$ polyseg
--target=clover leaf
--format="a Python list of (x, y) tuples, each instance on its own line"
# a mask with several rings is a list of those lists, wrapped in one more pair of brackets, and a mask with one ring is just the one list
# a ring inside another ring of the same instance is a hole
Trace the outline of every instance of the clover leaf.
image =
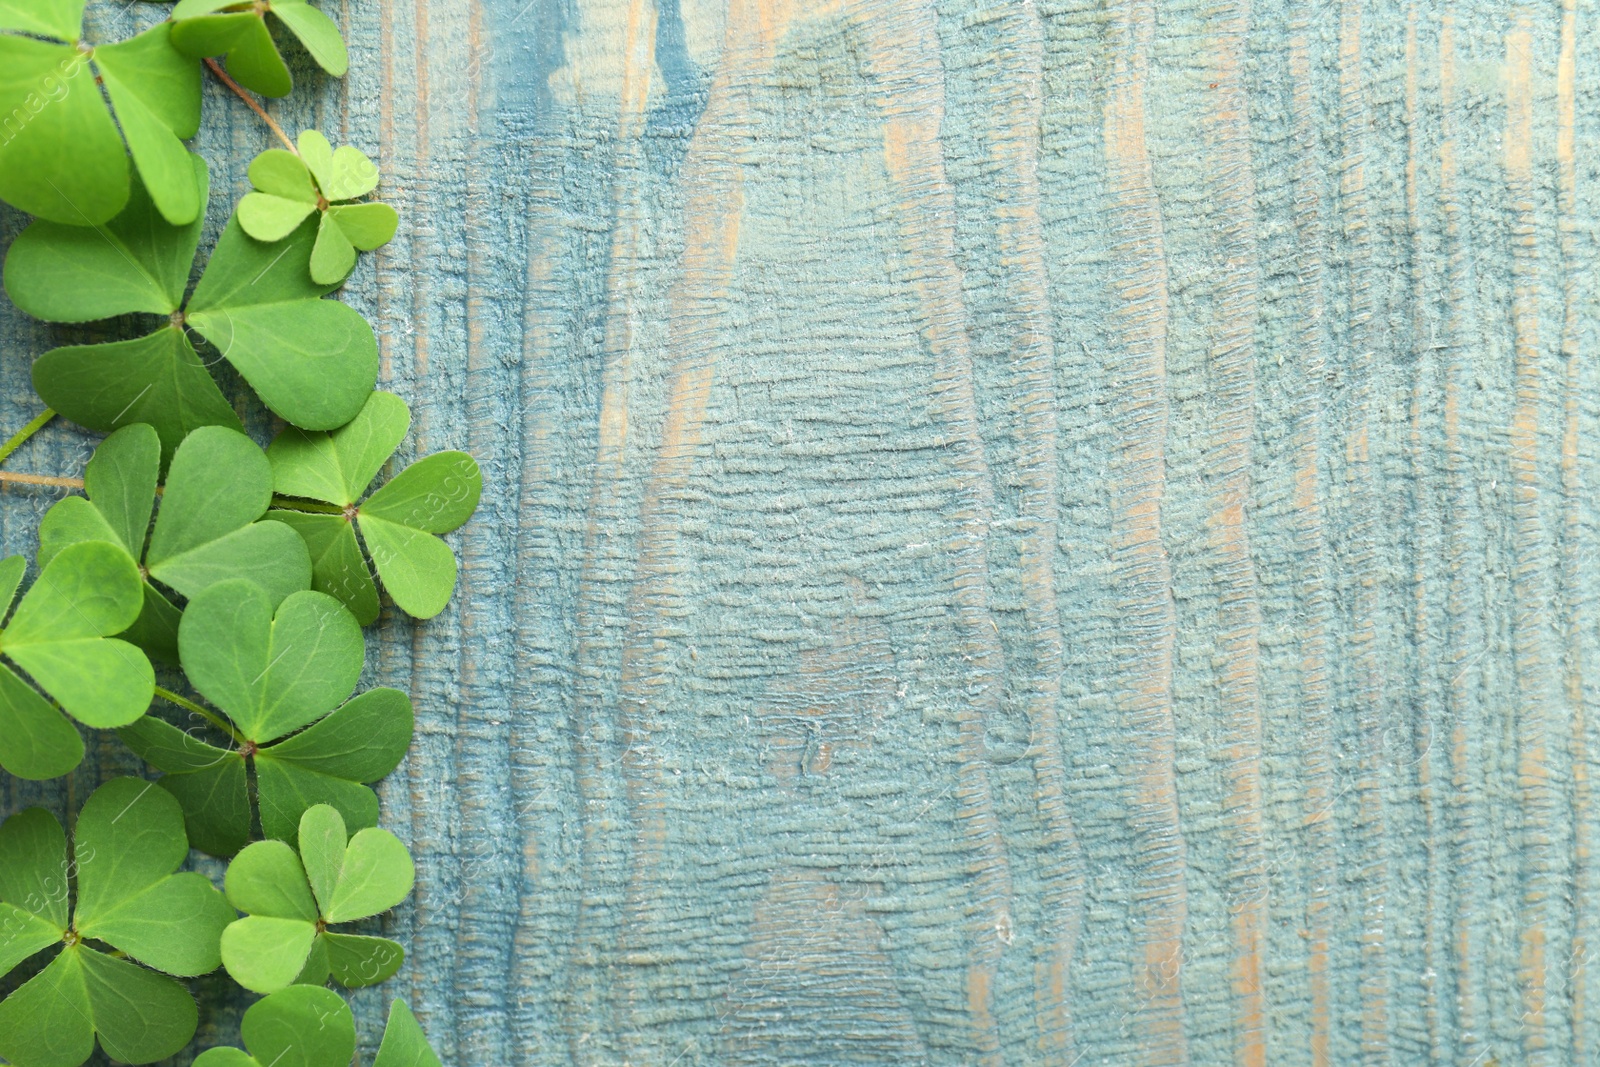
[(258, 841), (244, 848), (229, 865), (225, 884), (229, 902), (247, 915), (224, 930), (220, 944), (223, 964), (238, 983), (256, 992), (271, 993), (293, 984), (320, 985), (330, 977), (349, 988), (376, 984), (393, 975), (404, 958), (404, 948), (389, 939), (330, 932), (329, 927), (375, 916), (399, 904), (412, 891), (415, 867), (404, 845), (389, 831), (367, 827), (348, 837), (344, 821), (335, 808), (319, 804), (308, 809), (300, 819), (297, 850), (282, 840)]
[(373, 251), (392, 240), (399, 218), (393, 207), (382, 203), (352, 203), (377, 188), (380, 173), (367, 156), (351, 146), (340, 147), (336, 152), (321, 133), (310, 129), (299, 134), (299, 155), (273, 148), (258, 155), (248, 172), (255, 191), (245, 195), (238, 206), (238, 218), (245, 232), (260, 241), (278, 241), (290, 234), (313, 213), (319, 214), (318, 236), (310, 258), (311, 277), (318, 284), (336, 285), (344, 281), (356, 263), (357, 251)]
[(195, 1067), (349, 1067), (353, 1060), (357, 1043), (354, 1017), (348, 1005), (335, 991), (316, 986), (299, 985), (287, 987), (254, 1003), (245, 1013), (241, 1025), (241, 1038), (248, 1052), (227, 1046), (209, 1049), (194, 1060)]
[(0, 1004), (0, 1055), (17, 1067), (76, 1067), (92, 1055), (96, 1039), (109, 1058), (138, 1065), (172, 1056), (192, 1039), (198, 1019), (195, 1003), (183, 986), (164, 975), (193, 976), (209, 973), (220, 964), (220, 938), (237, 915), (220, 892), (200, 873), (175, 873), (188, 854), (181, 812), (173, 799), (147, 782), (123, 777), (100, 786), (83, 805), (76, 824), (71, 861), (61, 824), (47, 812), (29, 808), (0, 825), (0, 967), (1, 974), (54, 945), (60, 951), (47, 965)]
[[(154, 674), (146, 655), (132, 644), (109, 637), (127, 629), (138, 618), (142, 602), (138, 570), (127, 552), (110, 543), (88, 542), (59, 551), (43, 569), (0, 634), (0, 657), (21, 670), (56, 703), (44, 697), (5, 663), (0, 663), (0, 766), (21, 778), (44, 779), (66, 774), (83, 759), (82, 738), (60, 712), (94, 728), (116, 728), (135, 721), (149, 707), (154, 691)], [(25, 569), (25, 560), (15, 555), (0, 561), (0, 616), (10, 607)]]
[[(206, 1051), (194, 1061), (197, 1067), (348, 1067), (354, 1056), (356, 1041), (354, 1017), (348, 1005), (337, 993), (322, 987), (295, 984), (265, 997), (246, 1010), (240, 1031), (247, 1052), (233, 1047), (218, 1047)], [(394, 999), (374, 1067), (442, 1067), (415, 1018), (403, 1001)]]
[(91, 540), (115, 543), (142, 560), (144, 606), (138, 620), (124, 636), (153, 656), (176, 662), (179, 611), (161, 588), (191, 598), (222, 579), (248, 578), (264, 589), (275, 606), (291, 593), (310, 588), (311, 564), (303, 540), (285, 532), (279, 522), (260, 522), (272, 497), (271, 469), (263, 453), (246, 435), (221, 427), (202, 427), (185, 438), (173, 457), (153, 531), (149, 528), (156, 491), (161, 444), (153, 427), (137, 423), (112, 433), (99, 447), (85, 469), (85, 497), (65, 497), (48, 511), (40, 526), (40, 564), (45, 565), (68, 545)]
[(415, 717), (408, 697), (397, 689), (381, 688), (361, 693), (304, 731), (270, 744), (247, 742), (235, 748), (221, 748), (154, 716), (147, 716), (119, 732), (125, 743), (165, 775), (158, 782), (176, 797), (184, 808), (194, 846), (217, 856), (234, 855), (247, 841), (252, 820), (249, 770), (255, 771), (261, 825), (266, 835), (293, 840), (300, 814), (315, 802), (336, 806), (351, 826), (364, 827), (377, 824), (378, 798), (366, 784), (380, 780), (397, 767), (410, 745)]
[(268, 97), (283, 97), (292, 90), (293, 80), (266, 24), (266, 14), (273, 14), (301, 43), (320, 67), (333, 76), (342, 77), (348, 69), (348, 54), (336, 25), (328, 16), (303, 0), (253, 0), (247, 4), (231, 0), (181, 0), (173, 10), (172, 44), (183, 54), (196, 58), (225, 55), (229, 73), (242, 85)]
[(373, 392), (352, 422), (331, 433), (308, 433), (292, 427), (281, 432), (267, 449), (278, 494), (313, 503), (289, 503), (267, 516), (293, 526), (305, 538), (313, 558), (313, 587), (340, 598), (364, 626), (378, 618), (378, 593), (357, 538), (357, 530), (382, 582), (400, 609), (419, 619), (431, 618), (446, 606), (454, 588), (458, 568), (452, 550), (437, 536), (460, 527), (474, 513), (481, 494), (482, 476), (472, 456), (454, 451), (435, 454), (414, 463), (362, 501), (370, 482), (403, 439), (411, 420), (405, 403), (391, 393)]
[[(46, 403), (66, 417), (89, 428), (107, 432), (138, 421), (153, 424), (162, 441), (164, 462), (188, 432), (206, 424), (242, 429), (185, 329), (190, 326), (238, 370), (269, 408), (293, 424), (316, 430), (332, 429), (350, 420), (361, 408), (377, 377), (377, 345), (372, 329), (357, 311), (325, 296), (334, 288), (311, 283), (306, 268), (317, 230), (310, 221), (277, 245), (256, 241), (230, 220), (186, 306), (183, 297), (200, 234), (200, 222), (176, 228), (157, 215), (141, 183), (136, 181), (126, 210), (107, 226), (93, 231), (36, 220), (15, 240), (5, 263), (5, 286), (17, 306), (34, 317), (55, 322), (88, 322), (132, 313), (160, 314), (166, 321), (149, 335), (131, 340), (57, 348), (38, 358), (33, 369), (34, 386)], [(204, 190), (208, 182), (203, 162), (193, 156), (193, 180)]]
[(442, 1067), (439, 1058), (430, 1045), (420, 1025), (407, 1005), (400, 998), (391, 1001), (391, 1007), (384, 1034), (373, 1067)]
[(261, 827), (268, 836), (292, 841), (304, 810), (319, 803), (335, 806), (350, 825), (360, 828), (376, 825), (379, 801), (368, 786), (394, 770), (409, 747), (415, 718), (407, 695), (382, 687), (349, 699), (364, 663), (364, 644), (359, 625), (337, 600), (313, 591), (294, 592), (276, 606), (264, 590), (247, 580), (231, 580), (212, 585), (191, 600), (178, 627), (181, 664), (196, 690), (227, 715), (233, 725), (235, 748), (222, 748), (151, 715), (119, 732), (128, 747), (166, 774), (159, 782), (182, 804), (195, 847), (219, 856), (233, 855), (247, 842), (252, 822), (250, 771)]
[(58, 0), (48, 4), (15, 2), (0, 4), (0, 151), (0, 198), (39, 217), (74, 226), (98, 226), (120, 213), (130, 196), (129, 152), (161, 215), (179, 226), (195, 220), (204, 205), (191, 180), (187, 152), (182, 143), (199, 131), (201, 95), (199, 65), (174, 48), (173, 27), (164, 23), (121, 43), (91, 47), (80, 40), (84, 0)]

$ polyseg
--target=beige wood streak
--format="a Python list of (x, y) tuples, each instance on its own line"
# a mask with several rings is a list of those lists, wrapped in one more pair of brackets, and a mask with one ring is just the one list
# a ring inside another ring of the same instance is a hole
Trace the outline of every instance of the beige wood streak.
[(1117, 381), (1117, 426), (1130, 428), (1119, 441), (1111, 488), (1112, 538), (1128, 623), (1124, 693), (1120, 706), (1134, 753), (1128, 768), (1138, 871), (1137, 936), (1144, 957), (1136, 966), (1137, 1032), (1142, 1062), (1157, 1067), (1189, 1061), (1181, 987), (1187, 902), (1185, 842), (1179, 822), (1174, 766), (1174, 723), (1171, 688), (1175, 620), (1170, 563), (1162, 540), (1161, 511), (1165, 489), (1166, 346), (1169, 311), (1163, 228), (1145, 137), (1146, 78), (1156, 10), (1150, 0), (1122, 0), (1114, 6), (1110, 40), (1112, 77), (1105, 103), (1104, 132), (1112, 222), (1119, 252), (1111, 281), (1121, 302), (1113, 327), (1123, 353)]

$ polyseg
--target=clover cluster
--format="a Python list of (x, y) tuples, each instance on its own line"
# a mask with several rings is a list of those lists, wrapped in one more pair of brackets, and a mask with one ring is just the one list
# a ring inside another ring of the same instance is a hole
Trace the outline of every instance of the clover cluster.
[[(110, 732), (151, 767), (152, 777), (106, 780), (82, 804), (68, 828), (41, 808), (11, 814), (0, 832), (0, 1054), (13, 1067), (79, 1067), (99, 1048), (112, 1060), (141, 1065), (176, 1055), (195, 1038), (200, 1012), (184, 981), (219, 969), (260, 998), (243, 1015), (242, 1044), (200, 1052), (204, 1067), (347, 1066), (357, 1047), (352, 1009), (335, 990), (385, 982), (405, 960), (400, 944), (350, 926), (389, 911), (412, 893), (415, 868), (403, 842), (382, 828), (375, 784), (403, 761), (413, 738), (413, 705), (401, 690), (359, 688), (369, 627), (392, 608), (421, 620), (444, 611), (454, 591), (458, 563), (443, 539), (476, 510), (483, 478), (470, 455), (439, 452), (391, 473), (411, 420), (402, 399), (377, 390), (378, 343), (365, 317), (333, 296), (359, 259), (395, 236), (397, 212), (372, 198), (381, 176), (366, 154), (307, 129), (291, 142), (250, 95), (285, 96), (294, 84), (279, 44), (295, 41), (327, 75), (343, 76), (350, 62), (336, 23), (306, 0), (180, 0), (163, 20), (124, 42), (85, 40), (85, 0), (0, 0), (0, 199), (34, 216), (6, 253), (3, 285), (17, 308), (48, 323), (106, 323), (116, 340), (58, 346), (35, 359), (32, 384), (48, 409), (0, 450), (0, 461), (56, 415), (103, 437), (81, 475), (31, 479), (80, 487), (43, 515), (37, 559), (0, 559), (0, 773), (42, 781), (77, 769), (93, 731)], [(249, 167), (250, 184), (190, 287), (211, 194), (208, 165), (184, 144), (199, 131), (206, 69), (260, 115), (284, 146), (261, 151)], [(375, 1067), (439, 1067), (415, 1016), (393, 1000)], [(240, 414), (257, 402), (284, 424), (266, 449), (249, 436)], [(192, 848), (229, 860), (223, 887), (188, 867)], [(210, 369), (225, 360), (245, 388), (230, 397)]]

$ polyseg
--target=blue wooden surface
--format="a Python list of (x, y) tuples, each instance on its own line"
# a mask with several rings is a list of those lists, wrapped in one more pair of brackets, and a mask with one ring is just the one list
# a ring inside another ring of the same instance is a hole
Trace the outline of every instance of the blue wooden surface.
[[(383, 789), (386, 819), (417, 852), (418, 894), (387, 925), (411, 956), (388, 990), (358, 995), (368, 1041), (389, 992), (408, 997), (449, 1063), (681, 1067), (697, 1064), (1588, 1064), (1600, 1062), (1594, 867), (1600, 422), (1595, 355), (1596, 42), (1591, 1), (1213, 0), (325, 0), (353, 45), (345, 83), (312, 76), (275, 114), (372, 152), (404, 217), (399, 239), (359, 270), (346, 295), (378, 328), (385, 383), (414, 405), (413, 452), (469, 448), (485, 468), (484, 506), (463, 534), (459, 599), (425, 626), (387, 613), (371, 645), (371, 680), (409, 689), (420, 714), (415, 752)], [(246, 160), (269, 141), (250, 115), (213, 90), (203, 140), (219, 190), (241, 193)], [(33, 413), (26, 366), (56, 335), (4, 309), (0, 404), (9, 426)], [(79, 775), (42, 787), (0, 782), (0, 804), (75, 806), (100, 776), (136, 765), (103, 737)], [(91, 440), (63, 426), (11, 460), (13, 469), (75, 473)], [(13, 486), (0, 493), (5, 546), (26, 551), (48, 498)]]

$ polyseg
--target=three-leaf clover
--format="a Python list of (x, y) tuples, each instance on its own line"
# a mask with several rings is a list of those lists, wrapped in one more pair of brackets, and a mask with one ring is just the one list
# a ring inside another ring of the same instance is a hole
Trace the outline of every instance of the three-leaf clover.
[[(110, 637), (127, 629), (137, 619), (143, 604), (138, 569), (126, 551), (110, 543), (88, 542), (63, 549), (45, 566), (0, 634), (0, 657), (23, 671), (56, 702), (52, 704), (5, 663), (0, 663), (0, 766), (21, 778), (42, 779), (64, 775), (80, 762), (84, 753), (82, 738), (60, 711), (94, 728), (116, 728), (134, 721), (147, 710), (154, 692), (154, 673), (144, 653), (133, 645)], [(10, 606), (25, 570), (25, 559), (15, 556), (0, 561), (0, 618)]]
[(245, 232), (259, 240), (273, 242), (285, 238), (314, 213), (319, 213), (318, 236), (310, 258), (311, 277), (318, 284), (335, 285), (343, 282), (355, 265), (358, 251), (373, 251), (393, 239), (399, 219), (395, 209), (384, 203), (351, 203), (372, 192), (379, 183), (379, 171), (365, 154), (347, 145), (335, 150), (320, 132), (308, 129), (299, 135), (299, 155), (280, 149), (265, 150), (252, 163), (248, 174), (256, 191), (245, 195), (238, 206), (238, 218)]
[(159, 782), (182, 804), (194, 846), (215, 855), (230, 856), (246, 844), (252, 822), (252, 794), (265, 835), (292, 841), (304, 810), (319, 803), (335, 806), (351, 826), (368, 827), (377, 823), (378, 801), (366, 784), (381, 779), (399, 764), (410, 744), (415, 717), (407, 695), (382, 687), (345, 701), (355, 687), (364, 662), (364, 641), (358, 624), (337, 600), (313, 591), (294, 592), (277, 606), (254, 582), (234, 580), (214, 584), (191, 600), (179, 626), (180, 660), (194, 688), (231, 719), (235, 747), (222, 748), (153, 716), (146, 716), (119, 733), (131, 749), (166, 774)]
[(422, 620), (443, 611), (454, 589), (458, 566), (451, 550), (437, 535), (457, 529), (474, 513), (481, 494), (482, 476), (472, 456), (452, 450), (416, 461), (364, 500), (362, 494), (409, 429), (410, 417), (405, 403), (391, 393), (373, 392), (353, 421), (331, 433), (310, 433), (291, 427), (281, 432), (267, 449), (278, 494), (308, 502), (273, 511), (267, 516), (293, 526), (305, 538), (313, 558), (313, 587), (341, 598), (364, 626), (375, 620), (379, 612), (377, 591), (357, 538), (357, 529), (382, 582), (401, 610)]
[(225, 883), (229, 902), (247, 916), (231, 924), (222, 934), (221, 953), (224, 966), (237, 982), (252, 991), (271, 993), (297, 983), (320, 985), (331, 976), (347, 988), (371, 985), (391, 977), (405, 957), (403, 947), (389, 939), (330, 932), (329, 927), (375, 916), (399, 904), (410, 893), (414, 880), (414, 865), (404, 845), (389, 831), (366, 827), (348, 838), (344, 822), (335, 808), (320, 804), (307, 810), (300, 820), (297, 850), (282, 840), (257, 841), (246, 847), (230, 862)]
[(229, 73), (242, 85), (268, 97), (285, 97), (293, 88), (292, 76), (275, 43), (265, 18), (270, 13), (290, 30), (324, 71), (338, 78), (346, 74), (349, 56), (336, 25), (328, 16), (303, 0), (181, 0), (173, 10), (172, 44), (184, 54), (195, 58), (225, 55)]
[[(356, 1044), (354, 1017), (347, 1003), (334, 991), (316, 986), (294, 985), (264, 997), (245, 1012), (240, 1032), (247, 1051), (225, 1046), (209, 1049), (195, 1060), (195, 1067), (345, 1067), (353, 1061)], [(442, 1067), (417, 1021), (403, 1000), (392, 1000), (389, 1018), (373, 1067)]]
[(167, 975), (194, 976), (214, 971), (220, 961), (220, 937), (237, 915), (209, 880), (197, 873), (175, 873), (188, 854), (181, 813), (172, 798), (147, 782), (122, 777), (101, 785), (85, 803), (76, 823), (71, 862), (61, 824), (43, 809), (29, 809), (9, 818), (0, 829), (0, 975), (52, 945), (60, 950), (53, 960), (0, 1004), (0, 1055), (17, 1067), (75, 1067), (91, 1056), (96, 1039), (110, 1058), (138, 1065), (162, 1059), (180, 1050), (195, 1033), (198, 1012), (189, 992)]
[[(157, 428), (166, 458), (189, 431), (208, 424), (242, 429), (188, 336), (191, 327), (236, 368), (268, 407), (292, 424), (320, 431), (342, 425), (357, 414), (377, 379), (377, 339), (365, 319), (348, 305), (324, 298), (334, 287), (312, 284), (306, 268), (317, 227), (309, 221), (278, 245), (256, 241), (230, 220), (187, 304), (183, 299), (200, 236), (201, 220), (179, 228), (159, 217), (140, 183), (136, 182), (126, 210), (104, 228), (83, 229), (37, 220), (17, 237), (5, 262), (5, 287), (18, 307), (32, 316), (52, 322), (80, 323), (139, 313), (159, 315), (163, 322), (151, 334), (131, 340), (56, 348), (37, 359), (32, 372), (35, 388), (48, 405), (76, 423), (104, 432), (142, 421)], [(208, 185), (204, 163), (194, 156), (191, 177), (203, 190)]]
[(80, 41), (85, 0), (12, 0), (0, 4), (0, 116), (6, 117), (0, 132), (0, 198), (42, 218), (76, 226), (95, 226), (117, 215), (129, 198), (129, 151), (162, 216), (179, 225), (195, 220), (203, 204), (191, 179), (188, 153), (181, 142), (199, 131), (201, 95), (199, 65), (172, 47), (172, 27), (164, 23), (121, 43), (91, 47)]
[(303, 540), (283, 530), (278, 522), (260, 522), (272, 499), (272, 475), (266, 456), (247, 436), (223, 427), (203, 427), (186, 437), (174, 454), (152, 531), (150, 526), (162, 448), (155, 429), (139, 423), (112, 433), (99, 447), (85, 469), (85, 497), (66, 497), (53, 506), (41, 522), (39, 562), (46, 566), (66, 546), (86, 541), (107, 541), (143, 560), (143, 611), (125, 636), (154, 656), (176, 661), (179, 611), (157, 585), (191, 598), (221, 580), (247, 577), (266, 591), (274, 607), (292, 592), (310, 588), (311, 564)]

